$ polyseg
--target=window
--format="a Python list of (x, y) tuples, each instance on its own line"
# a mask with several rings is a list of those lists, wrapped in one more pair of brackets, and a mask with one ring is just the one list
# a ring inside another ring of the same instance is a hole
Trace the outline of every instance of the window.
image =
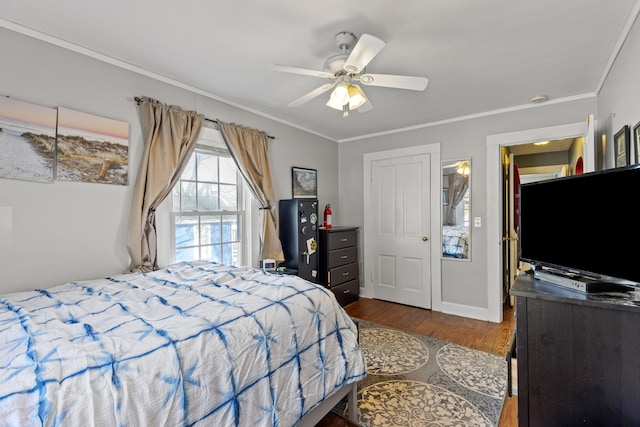
[[(242, 192), (242, 180), (234, 161), (226, 150), (218, 132), (212, 129), (205, 128), (195, 151), (190, 159), (172, 193), (173, 209), (173, 240), (174, 258), (176, 262), (202, 259), (229, 265), (244, 265), (243, 249), (243, 243), (245, 216)], [(215, 138), (216, 133), (219, 139)]]

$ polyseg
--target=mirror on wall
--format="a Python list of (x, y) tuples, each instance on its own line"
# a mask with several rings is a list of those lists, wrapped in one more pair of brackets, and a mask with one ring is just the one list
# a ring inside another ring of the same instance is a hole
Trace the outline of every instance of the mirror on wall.
[(471, 235), (470, 231), (471, 223), (471, 162), (471, 158), (443, 161), (442, 172), (442, 225), (443, 241), (442, 258), (456, 260), (469, 260), (471, 252)]

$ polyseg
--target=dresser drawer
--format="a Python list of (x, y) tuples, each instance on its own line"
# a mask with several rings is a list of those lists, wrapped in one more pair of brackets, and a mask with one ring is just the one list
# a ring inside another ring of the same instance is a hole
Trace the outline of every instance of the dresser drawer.
[(357, 242), (357, 234), (356, 230), (348, 230), (350, 231), (330, 232), (328, 233), (326, 245), (327, 245), (326, 250), (332, 250), (344, 248), (352, 246), (356, 246)]
[(328, 271), (328, 279), (327, 283), (329, 287), (333, 287), (339, 285), (348, 281), (357, 279), (359, 271), (357, 263), (353, 263), (347, 265), (334, 268)]
[(357, 262), (358, 258), (357, 247), (352, 247), (341, 249), (329, 251), (328, 255), (327, 266), (330, 269), (344, 265)]
[(342, 307), (355, 301), (359, 298), (359, 280), (353, 280), (348, 282), (332, 288), (331, 290), (334, 294), (338, 302)]

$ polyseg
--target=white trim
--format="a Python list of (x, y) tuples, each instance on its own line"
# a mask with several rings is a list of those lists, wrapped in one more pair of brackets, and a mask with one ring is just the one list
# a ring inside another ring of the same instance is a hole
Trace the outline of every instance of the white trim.
[(595, 92), (550, 100), (540, 104), (526, 104), (517, 106), (494, 110), (463, 116), (432, 122), (396, 129), (376, 133), (337, 140), (338, 143), (348, 142), (375, 137), (415, 130), (430, 127), (453, 123), (463, 121), (512, 112), (534, 108), (539, 108), (551, 105), (593, 98), (597, 96)]
[[(192, 92), (254, 114), (337, 143), (348, 142), (404, 132), (451, 123), (527, 109), (569, 102), (596, 97), (622, 44), (624, 39), (618, 41), (620, 46), (616, 45), (617, 51), (612, 52), (611, 62), (602, 77), (596, 91), (567, 97), (550, 100), (541, 104), (527, 104), (451, 118), (407, 127), (342, 139), (337, 139), (303, 127), (219, 96), (207, 91), (145, 69), (98, 52), (23, 26), (4, 19), (0, 17), (0, 28), (4, 28), (89, 57), (115, 66)], [(640, 0), (637, 0), (633, 10), (634, 19), (629, 18), (623, 34), (625, 39), (638, 12)]]
[(488, 310), (484, 308), (448, 302), (442, 302), (442, 312), (448, 314), (454, 315), (480, 320), (486, 321), (490, 320)]
[(89, 57), (115, 66), (153, 79), (206, 97), (271, 120), (335, 142), (336, 140), (327, 136), (276, 117), (266, 114), (259, 110), (254, 109), (242, 104), (224, 98), (202, 89), (156, 73), (93, 50), (66, 41), (0, 18), (0, 27), (46, 42)]
[[(425, 145), (375, 152), (364, 154), (363, 159), (364, 202), (363, 253), (364, 289), (360, 288), (363, 297), (373, 298), (372, 280), (375, 255), (366, 242), (372, 240), (372, 229), (371, 206), (372, 202), (371, 191), (372, 162), (397, 157), (425, 154), (430, 154), (430, 178), (431, 186), (430, 190), (431, 196), (430, 206), (431, 216), (431, 229), (440, 231), (442, 205), (441, 207), (441, 152), (440, 143), (434, 143)], [(441, 262), (442, 232), (436, 232), (437, 237), (432, 235), (430, 240), (431, 244), (430, 258), (431, 268), (431, 309), (435, 311), (441, 311), (442, 303)]]
[[(587, 127), (586, 123), (582, 122), (535, 129), (491, 135), (486, 136), (487, 152), (486, 160), (487, 164), (487, 281), (487, 296), (488, 320), (495, 322), (502, 322), (503, 311), (502, 306), (502, 258), (501, 254), (502, 242), (501, 228), (502, 220), (502, 193), (501, 158), (500, 147), (505, 146), (524, 144), (542, 140), (551, 140), (580, 137), (585, 135)], [(585, 146), (585, 172), (592, 170), (595, 161), (586, 157), (592, 157), (595, 152), (594, 141), (590, 141), (593, 146)]]
[(640, 0), (636, 0), (636, 1), (633, 7), (610, 55), (604, 69), (596, 88), (595, 93), (599, 94), (614, 63), (636, 20), (640, 12)]

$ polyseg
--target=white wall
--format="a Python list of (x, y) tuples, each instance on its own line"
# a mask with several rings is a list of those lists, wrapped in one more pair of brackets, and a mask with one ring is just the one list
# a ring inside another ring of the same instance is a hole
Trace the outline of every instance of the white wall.
[[(452, 159), (471, 158), (472, 169), (471, 176), (471, 217), (481, 217), (483, 227), (472, 229), (471, 261), (442, 260), (442, 301), (449, 306), (468, 308), (470, 313), (477, 309), (487, 309), (487, 249), (486, 222), (487, 211), (486, 168), (486, 136), (490, 135), (585, 121), (588, 114), (595, 112), (595, 97), (569, 103), (555, 104), (419, 129), (339, 144), (340, 198), (341, 218), (350, 225), (362, 227), (364, 222), (363, 201), (363, 156), (367, 153), (419, 145), (441, 143), (441, 157), (443, 162)], [(360, 285), (371, 286), (363, 280)]]
[[(130, 168), (130, 184), (126, 186), (87, 183), (57, 182), (50, 184), (0, 179), (0, 293), (46, 287), (72, 280), (93, 278), (116, 274), (125, 270), (129, 263), (126, 241), (131, 196), (143, 148), (138, 109), (132, 97), (144, 95), (187, 109), (194, 109), (208, 117), (260, 129), (277, 138), (270, 143), (271, 170), (277, 199), (291, 198), (291, 165), (318, 169), (319, 204), (330, 203), (338, 207), (338, 148), (336, 143), (191, 92), (53, 45), (0, 28), (0, 95), (49, 107), (64, 107), (130, 122), (129, 156)], [(168, 247), (160, 248), (161, 262), (167, 259)]]
[(633, 146), (633, 128), (640, 120), (640, 23), (636, 20), (627, 37), (597, 97), (597, 142), (601, 143), (602, 135), (606, 135), (606, 146), (604, 164), (606, 168), (614, 167), (613, 135), (625, 125), (629, 125), (631, 132), (631, 142)]

